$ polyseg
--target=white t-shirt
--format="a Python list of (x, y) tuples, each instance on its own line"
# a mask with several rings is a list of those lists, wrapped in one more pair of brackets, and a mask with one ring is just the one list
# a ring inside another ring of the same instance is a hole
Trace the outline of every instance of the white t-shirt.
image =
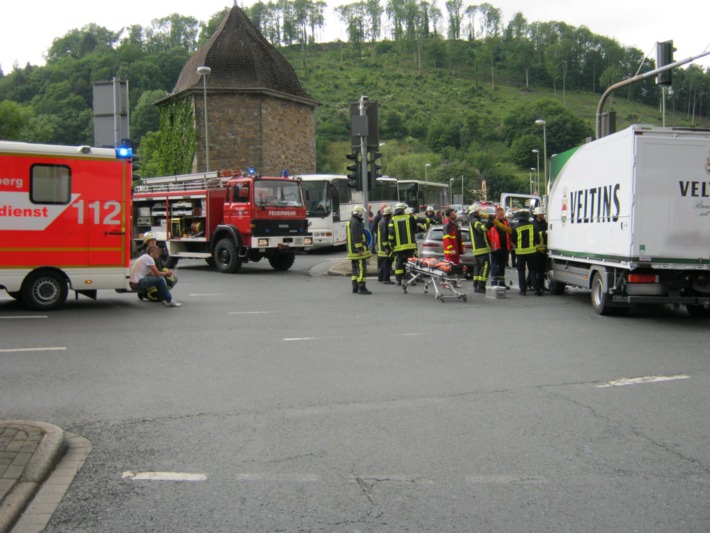
[(155, 265), (155, 261), (150, 255), (146, 253), (138, 258), (131, 269), (130, 282), (135, 284), (136, 283), (148, 275), (151, 271), (151, 267)]

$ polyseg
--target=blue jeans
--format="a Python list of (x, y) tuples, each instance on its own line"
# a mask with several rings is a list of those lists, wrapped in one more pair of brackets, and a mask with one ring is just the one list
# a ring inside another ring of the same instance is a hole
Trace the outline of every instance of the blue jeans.
[(167, 285), (165, 277), (146, 276), (133, 285), (133, 289), (137, 291), (146, 291), (155, 286), (159, 295), (159, 300), (168, 302), (172, 301), (172, 297)]

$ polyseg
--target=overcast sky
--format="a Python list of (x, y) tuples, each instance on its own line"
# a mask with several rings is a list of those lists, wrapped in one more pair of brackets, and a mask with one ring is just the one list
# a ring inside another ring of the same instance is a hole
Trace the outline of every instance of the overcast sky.
[[(626, 46), (633, 46), (655, 59), (655, 41), (673, 40), (676, 48), (675, 60), (683, 59), (710, 50), (710, 3), (706, 0), (540, 0), (534, 3), (527, 0), (487, 0), (495, 7), (501, 10), (505, 24), (520, 10), (528, 21), (562, 21), (574, 26), (587, 26), (593, 33), (613, 38)], [(103, 2), (99, 0), (3, 0), (2, 21), (0, 28), (0, 65), (5, 73), (9, 73), (16, 62), (22, 68), (28, 62), (35, 65), (44, 64), (43, 56), (55, 38), (63, 36), (69, 31), (93, 22), (114, 31), (133, 24), (149, 27), (151, 20), (176, 13), (205, 21), (222, 8), (233, 5), (233, 0), (121, 0), (114, 2)], [(327, 25), (324, 36), (328, 40), (345, 39), (333, 10), (333, 6), (355, 2), (353, 0), (327, 0), (326, 16), (334, 22)], [(705, 67), (710, 67), (710, 55), (696, 62)], [(433, 0), (445, 14), (445, 0)], [(255, 0), (240, 0), (239, 6), (251, 6)], [(466, 1), (465, 5), (482, 3), (477, 1)]]

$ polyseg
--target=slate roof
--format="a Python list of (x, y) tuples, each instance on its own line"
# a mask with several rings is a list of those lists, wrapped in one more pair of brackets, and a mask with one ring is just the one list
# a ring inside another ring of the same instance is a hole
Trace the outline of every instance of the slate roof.
[(281, 93), (277, 95), (294, 97), (307, 104), (315, 106), (319, 103), (309, 96), (302, 87), (293, 69), (286, 59), (266, 40), (248, 18), (242, 9), (235, 5), (208, 41), (191, 57), (183, 68), (175, 87), (168, 100), (182, 92), (202, 88), (202, 79), (197, 73), (197, 66), (209, 66), (212, 72), (207, 79), (207, 91), (224, 90), (235, 90), (247, 92), (262, 92)]

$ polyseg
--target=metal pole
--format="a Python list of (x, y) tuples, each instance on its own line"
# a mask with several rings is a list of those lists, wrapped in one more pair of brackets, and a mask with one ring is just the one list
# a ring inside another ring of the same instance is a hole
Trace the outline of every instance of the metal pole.
[[(547, 153), (546, 129), (546, 124), (547, 123), (543, 122), (543, 132), (544, 168), (543, 182), (544, 181), (547, 186), (548, 181), (548, 176)], [(539, 190), (540, 196), (543, 196), (541, 188)], [(541, 186), (538, 182), (538, 188)]]
[[(361, 166), (362, 186), (363, 200), (363, 206), (369, 223), (369, 210), (368, 185), (369, 187), (367, 169), (367, 135), (362, 136), (360, 141), (361, 147), (361, 159), (362, 157)], [(359, 108), (360, 116), (367, 116), (367, 105), (368, 97), (365, 95), (361, 95), (359, 103)]]
[(212, 73), (210, 67), (204, 66), (197, 67), (197, 73), (203, 78), (203, 97), (204, 117), (205, 151), (205, 172), (209, 172), (210, 170), (209, 148), (208, 117), (207, 99), (206, 82), (206, 77)]

